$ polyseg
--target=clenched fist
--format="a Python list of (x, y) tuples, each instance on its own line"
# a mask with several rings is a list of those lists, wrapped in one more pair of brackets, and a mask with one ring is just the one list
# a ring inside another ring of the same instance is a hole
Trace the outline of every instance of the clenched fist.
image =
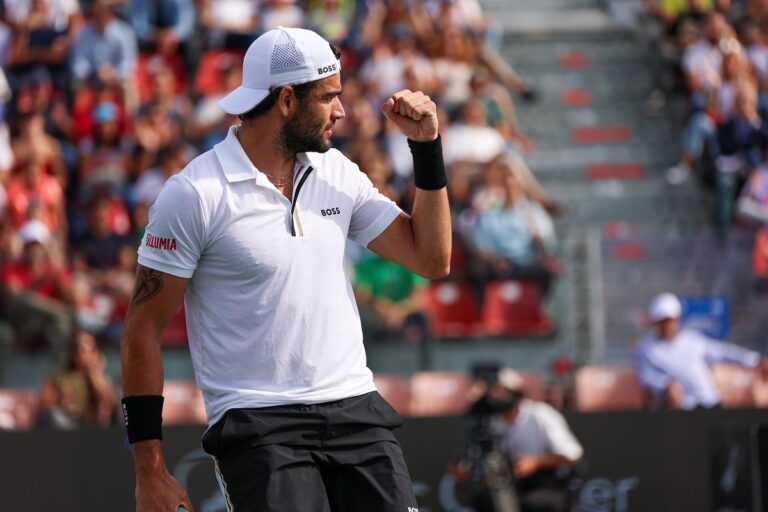
[(409, 139), (419, 142), (434, 141), (438, 135), (438, 124), (436, 106), (430, 97), (419, 91), (412, 91), (405, 89), (394, 94), (382, 105), (381, 110), (387, 118), (395, 124)]

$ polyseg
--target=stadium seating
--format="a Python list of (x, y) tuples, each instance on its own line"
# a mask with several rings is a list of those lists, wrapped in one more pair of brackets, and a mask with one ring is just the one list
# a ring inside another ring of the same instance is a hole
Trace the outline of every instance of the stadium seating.
[(163, 334), (163, 347), (185, 347), (188, 345), (188, 341), (186, 327), (186, 317), (183, 303), (171, 318)]
[(411, 416), (452, 416), (464, 414), (476, 397), (471, 393), (473, 386), (473, 379), (465, 373), (443, 372), (418, 372), (411, 378), (411, 398), (408, 410)]
[(721, 395), (721, 403), (723, 407), (732, 408), (746, 408), (755, 406), (754, 370), (740, 366), (727, 364), (718, 364), (712, 366), (712, 372), (715, 383)]
[(633, 369), (626, 367), (584, 366), (576, 372), (576, 397), (577, 409), (582, 412), (626, 410), (639, 410), (643, 408), (643, 394)]
[(756, 235), (753, 256), (753, 268), (756, 276), (763, 279), (768, 279), (768, 228), (762, 228)]
[(39, 396), (37, 392), (33, 390), (19, 389), (0, 389), (0, 430), (30, 430), (34, 425), (39, 405)]
[(468, 283), (460, 282), (440, 282), (431, 284), (428, 289), (428, 311), (430, 328), (432, 335), (439, 339), (448, 338), (463, 338), (476, 336), (482, 333), (477, 295)]
[(374, 381), (377, 389), (381, 396), (391, 405), (396, 409), (401, 416), (409, 416), (409, 411), (410, 399), (409, 380), (405, 375), (393, 374), (374, 374)]
[(195, 380), (166, 380), (164, 384), (163, 396), (165, 397), (163, 411), (163, 424), (168, 426), (178, 425), (206, 424), (207, 420), (203, 398), (201, 393), (196, 386)]
[(486, 334), (497, 336), (517, 336), (546, 335), (551, 333), (553, 329), (552, 320), (543, 312), (541, 295), (535, 284), (530, 282), (509, 281), (494, 281), (487, 285), (484, 292), (483, 325)]
[(539, 401), (546, 401), (548, 398), (548, 394), (547, 387), (544, 376), (541, 372), (533, 371), (519, 371), (519, 372), (523, 379), (525, 393), (528, 398)]
[(205, 96), (214, 96), (221, 95), (227, 92), (225, 89), (224, 71), (231, 68), (241, 66), (244, 56), (242, 51), (230, 49), (223, 50), (209, 50), (203, 53), (200, 60), (195, 81), (195, 91), (199, 94)]

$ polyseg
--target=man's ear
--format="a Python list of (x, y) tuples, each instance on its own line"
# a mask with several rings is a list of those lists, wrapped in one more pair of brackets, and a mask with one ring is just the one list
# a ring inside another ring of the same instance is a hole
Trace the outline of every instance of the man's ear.
[(287, 85), (282, 88), (279, 94), (277, 103), (280, 111), (283, 116), (286, 117), (290, 116), (298, 107), (299, 101), (291, 85)]

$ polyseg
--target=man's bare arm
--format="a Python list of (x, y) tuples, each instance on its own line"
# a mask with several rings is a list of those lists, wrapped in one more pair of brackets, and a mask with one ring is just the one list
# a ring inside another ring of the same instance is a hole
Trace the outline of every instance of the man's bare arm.
[[(450, 269), (451, 239), (451, 222), (447, 190), (445, 186), (427, 186), (419, 188), (419, 172), (432, 173), (432, 169), (419, 169), (416, 160), (416, 153), (413, 153), (417, 187), (412, 215), (402, 214), (396, 219), (377, 237), (367, 246), (374, 252), (409, 269), (426, 278), (434, 279), (446, 276)], [(418, 91), (403, 90), (395, 94), (383, 104), (381, 109), (385, 116), (399, 128), (406, 137), (418, 144), (431, 143), (438, 138), (438, 126), (436, 105), (429, 97)], [(435, 176), (429, 176), (426, 181), (434, 182)], [(443, 158), (439, 158), (440, 166)]]
[(450, 269), (451, 237), (451, 224), (447, 193), (444, 188), (436, 191), (417, 190), (412, 215), (402, 214), (396, 219), (376, 238), (367, 247), (374, 252), (428, 279), (435, 279), (446, 276)]
[[(126, 315), (125, 330), (121, 345), (122, 385), (124, 396), (161, 395), (163, 388), (163, 371), (161, 349), (162, 334), (168, 322), (180, 305), (188, 280), (139, 265), (134, 293)], [(135, 463), (137, 511), (174, 510), (180, 505), (192, 510), (188, 496), (175, 480), (167, 472), (160, 440), (147, 440), (134, 443), (133, 447)]]

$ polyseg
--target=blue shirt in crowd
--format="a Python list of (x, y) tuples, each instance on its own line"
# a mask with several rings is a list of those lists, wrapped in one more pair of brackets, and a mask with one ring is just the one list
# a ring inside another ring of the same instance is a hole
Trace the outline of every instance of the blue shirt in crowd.
[(472, 231), (473, 242), (477, 249), (496, 254), (507, 258), (517, 265), (532, 265), (537, 263), (537, 250), (534, 241), (535, 234), (539, 236), (547, 252), (553, 252), (556, 244), (553, 223), (547, 213), (537, 204), (526, 199), (519, 199), (515, 206), (488, 211), (480, 214)]
[(124, 80), (132, 76), (137, 60), (137, 43), (135, 34), (130, 25), (116, 18), (108, 24), (103, 34), (93, 23), (88, 24), (80, 33), (74, 43), (71, 54), (71, 68), (76, 79), (84, 80), (97, 73), (103, 65), (110, 64), (117, 72), (119, 77)]

